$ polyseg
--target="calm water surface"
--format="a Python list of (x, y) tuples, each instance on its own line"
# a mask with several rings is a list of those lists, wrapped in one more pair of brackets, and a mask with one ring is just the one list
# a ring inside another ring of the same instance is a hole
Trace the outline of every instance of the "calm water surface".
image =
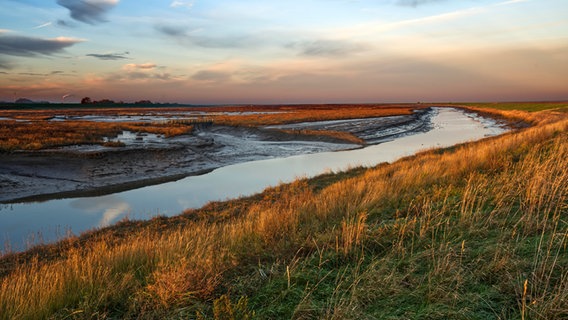
[(198, 208), (210, 201), (221, 200), (254, 194), (282, 182), (289, 182), (299, 177), (310, 177), (330, 171), (338, 171), (357, 166), (373, 166), (383, 162), (390, 162), (428, 148), (450, 146), (455, 144), (500, 134), (505, 131), (492, 120), (480, 118), (455, 109), (439, 108), (432, 120), (434, 130), (400, 138), (391, 141), (357, 150), (311, 154), (282, 158), (249, 162), (223, 167), (204, 175), (189, 177), (181, 180), (99, 197), (65, 199), (42, 202), (0, 205), (0, 250), (22, 250), (31, 244), (41, 242), (52, 242), (71, 232), (78, 234), (86, 230), (107, 226), (125, 217), (132, 219), (147, 219), (156, 215), (175, 215), (189, 208)]

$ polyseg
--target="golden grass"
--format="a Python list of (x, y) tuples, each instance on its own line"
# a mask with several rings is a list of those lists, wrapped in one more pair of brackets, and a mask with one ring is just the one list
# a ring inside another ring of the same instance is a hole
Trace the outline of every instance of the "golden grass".
[[(231, 115), (219, 114), (214, 117), (215, 123), (227, 125), (240, 126), (254, 126), (273, 125), (293, 123), (343, 119), (350, 119), (404, 115), (412, 114), (412, 110), (423, 107), (416, 105), (397, 106), (395, 105), (298, 105), (296, 106), (274, 106), (267, 110), (259, 109), (257, 114)], [(260, 113), (263, 111), (268, 111), (271, 113)]]
[[(193, 128), (192, 124), (177, 121), (159, 122), (133, 122), (129, 123), (81, 121), (70, 120), (66, 121), (48, 121), (56, 115), (75, 116), (97, 115), (102, 116), (157, 116), (166, 114), (170, 116), (176, 115), (183, 116), (188, 112), (201, 112), (198, 118), (206, 118), (220, 125), (243, 126), (259, 126), (297, 122), (357, 118), (377, 117), (410, 114), (417, 106), (359, 105), (300, 105), (294, 106), (219, 107), (201, 108), (147, 108), (86, 109), (42, 110), (0, 110), (0, 117), (7, 117), (14, 120), (0, 120), (0, 151), (29, 150), (37, 150), (63, 146), (87, 144), (101, 144), (109, 146), (120, 146), (120, 144), (104, 142), (104, 138), (113, 138), (123, 131), (142, 132), (160, 134), (169, 137), (191, 133)], [(304, 130), (299, 134), (327, 136), (359, 144), (365, 143), (350, 133), (327, 131)], [(242, 114), (243, 110), (249, 113)]]
[(163, 123), (146, 123), (142, 122), (128, 123), (95, 122), (85, 121), (67, 121), (61, 122), (39, 121), (26, 122), (8, 121), (0, 121), (0, 151), (27, 150), (35, 150), (72, 145), (91, 144), (99, 144), (112, 146), (112, 144), (106, 143), (104, 138), (112, 138), (125, 131), (161, 134), (167, 137), (190, 133), (193, 129), (192, 125)]
[(116, 237), (112, 231), (98, 233), (79, 248), (62, 249), (58, 256), (44, 260), (27, 258), (11, 266), (12, 256), (4, 257), (5, 274), (0, 280), (0, 319), (85, 318), (178, 318), (213, 313), (213, 304), (232, 310), (232, 302), (226, 296), (249, 296), (249, 305), (260, 318), (366, 318), (387, 314), (393, 317), (482, 318), (487, 315), (496, 318), (559, 319), (568, 313), (568, 222), (568, 119), (550, 123), (544, 121), (532, 128), (442, 151), (433, 150), (369, 170), (356, 177), (338, 181), (316, 192), (306, 179), (269, 190), (262, 197), (223, 204), (212, 204), (203, 210), (192, 210), (179, 217), (153, 220)]

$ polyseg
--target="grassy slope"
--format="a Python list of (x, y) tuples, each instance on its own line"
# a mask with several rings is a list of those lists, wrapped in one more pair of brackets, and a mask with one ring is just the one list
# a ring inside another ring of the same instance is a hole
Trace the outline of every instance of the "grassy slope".
[(427, 152), (388, 165), (284, 185), (248, 199), (214, 204), (171, 219), (161, 218), (146, 222), (125, 222), (114, 228), (90, 234), (83, 243), (76, 239), (38, 251), (45, 259), (27, 258), (15, 265), (8, 265), (13, 257), (3, 257), (4, 276), (0, 281), (0, 318), (102, 318), (107, 317), (148, 318), (213, 317), (221, 319), (255, 317), (263, 319), (287, 318), (310, 319), (321, 318), (440, 319), (453, 318), (472, 319), (503, 318), (548, 319), (568, 317), (568, 261), (567, 242), (568, 222), (568, 120), (557, 121), (562, 115), (536, 113), (526, 117), (539, 122), (535, 127), (469, 145)]

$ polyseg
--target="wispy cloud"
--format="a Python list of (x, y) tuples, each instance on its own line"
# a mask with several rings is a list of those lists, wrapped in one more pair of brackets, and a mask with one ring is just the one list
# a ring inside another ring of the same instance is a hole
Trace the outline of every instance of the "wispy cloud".
[[(12, 64), (8, 61), (1, 59), (0, 60), (0, 69), (9, 70), (13, 68)], [(7, 73), (3, 72), (1, 73), (5, 74)]]
[(56, 22), (57, 26), (66, 27), (71, 28), (75, 26), (73, 23), (68, 22), (64, 20), (57, 20)]
[(47, 27), (52, 25), (53, 24), (52, 22), (48, 22), (34, 27), (31, 29), (39, 29)]
[(183, 1), (177, 0), (172, 2), (169, 7), (176, 8), (180, 8), (180, 7), (189, 9), (193, 7), (194, 3), (194, 1)]
[(105, 227), (111, 224), (116, 221), (119, 217), (128, 213), (132, 210), (129, 204), (125, 202), (124, 202), (116, 204), (112, 207), (105, 210), (99, 222), (99, 227)]
[[(334, 32), (343, 38), (359, 38), (372, 39), (378, 36), (384, 35), (397, 30), (402, 30), (412, 28), (419, 28), (427, 26), (433, 26), (459, 20), (468, 17), (479, 15), (487, 12), (488, 7), (472, 7), (470, 8), (460, 9), (448, 12), (426, 16), (387, 23), (381, 22), (375, 22), (365, 23), (336, 30)], [(419, 31), (421, 29), (415, 29)]]
[(527, 2), (531, 1), (529, 0), (508, 0), (510, 1), (506, 1), (499, 3), (497, 3), (496, 6), (508, 5)]
[(257, 46), (263, 43), (263, 39), (258, 38), (252, 35), (244, 34), (217, 36), (203, 35), (204, 30), (200, 29), (192, 30), (182, 26), (163, 25), (155, 26), (155, 30), (162, 34), (173, 38), (181, 44), (189, 46), (196, 46), (206, 48), (241, 48), (253, 46)]
[(57, 0), (58, 4), (68, 9), (70, 13), (71, 18), (89, 24), (95, 24), (107, 21), (105, 15), (118, 4), (119, 0)]
[(153, 82), (157, 80), (161, 82), (174, 82), (179, 81), (180, 77), (171, 74), (167, 72), (148, 72), (148, 70), (135, 70), (127, 70), (127, 72), (122, 71), (108, 74), (102, 78), (102, 82), (106, 84), (111, 83), (116, 83), (114, 84), (123, 83), (126, 81), (147, 82)]
[(131, 63), (133, 64), (127, 64), (122, 67), (123, 70), (149, 70), (154, 69), (158, 66), (154, 63), (150, 63), (136, 64)]
[(117, 218), (130, 212), (131, 208), (129, 204), (120, 198), (113, 195), (105, 196), (98, 198), (83, 198), (75, 200), (70, 203), (71, 207), (82, 210), (87, 213), (100, 215), (99, 227), (104, 227), (114, 222)]
[(25, 72), (21, 72), (17, 74), (27, 76), (37, 77), (39, 76), (44, 77), (56, 75), (60, 75), (64, 73), (64, 72), (59, 70), (55, 70), (48, 73), (43, 73)]
[(120, 72), (113, 72), (108, 74), (102, 78), (103, 81), (116, 83), (126, 81), (149, 81), (153, 80), (166, 81), (175, 81), (179, 80), (179, 77), (165, 71), (168, 68), (164, 66), (158, 66), (157, 64), (150, 62), (138, 64), (133, 63), (122, 65)]
[(7, 35), (0, 33), (0, 54), (16, 56), (26, 56), (47, 55), (51, 55), (55, 53), (61, 52), (66, 48), (83, 41), (80, 39), (61, 37), (49, 39), (31, 37), (16, 35)]
[(102, 60), (117, 60), (130, 59), (126, 56), (130, 53), (127, 51), (128, 52), (119, 53), (115, 53), (97, 54), (93, 53), (89, 54), (86, 54), (86, 56), (93, 57)]
[(187, 29), (184, 27), (175, 26), (169, 25), (158, 25), (154, 27), (157, 31), (164, 35), (177, 38), (183, 38), (187, 37)]
[(294, 42), (287, 45), (287, 47), (292, 48), (299, 49), (301, 54), (307, 56), (324, 56), (333, 57), (344, 56), (358, 52), (365, 51), (368, 46), (343, 40), (317, 40), (313, 41), (308, 41)]
[(396, 3), (397, 5), (406, 6), (415, 7), (426, 4), (443, 1), (445, 0), (397, 0)]
[(191, 77), (191, 78), (195, 80), (203, 81), (220, 82), (230, 80), (231, 76), (230, 72), (218, 71), (206, 70), (202, 70), (197, 72)]

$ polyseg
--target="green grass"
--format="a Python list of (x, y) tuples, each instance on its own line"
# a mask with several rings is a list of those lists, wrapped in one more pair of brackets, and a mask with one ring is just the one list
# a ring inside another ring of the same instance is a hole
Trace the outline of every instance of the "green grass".
[(475, 107), (496, 109), (503, 110), (516, 110), (521, 111), (536, 112), (545, 110), (558, 109), (564, 112), (568, 112), (568, 102), (496, 102), (494, 103), (468, 103), (458, 104), (461, 105)]
[(143, 222), (123, 222), (116, 226), (30, 252), (0, 259), (0, 319), (22, 318), (39, 319), (47, 318), (86, 319), (98, 318), (303, 319), (562, 319), (568, 316), (568, 119), (549, 121), (545, 116), (531, 128), (442, 151), (430, 151), (371, 169), (358, 168), (338, 175), (330, 174), (273, 188), (253, 197), (208, 205), (172, 218), (159, 218)]

